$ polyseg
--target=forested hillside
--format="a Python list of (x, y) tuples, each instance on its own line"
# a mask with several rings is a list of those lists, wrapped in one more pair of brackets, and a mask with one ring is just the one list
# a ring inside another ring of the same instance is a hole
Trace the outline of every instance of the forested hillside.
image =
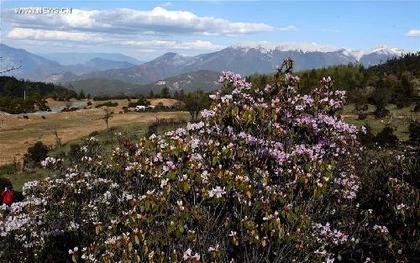
[(16, 113), (33, 112), (36, 108), (37, 105), (39, 109), (47, 109), (44, 99), (50, 97), (59, 100), (65, 100), (77, 96), (76, 92), (66, 89), (66, 88), (49, 83), (25, 81), (26, 80), (19, 80), (13, 77), (1, 76), (0, 79), (0, 111), (4, 111), (10, 113)]
[(324, 76), (330, 76), (334, 79), (336, 88), (347, 91), (350, 102), (361, 104), (371, 103), (372, 104), (386, 104), (391, 103), (396, 105), (402, 107), (414, 102), (417, 102), (419, 98), (420, 80), (420, 53), (408, 54), (401, 58), (390, 60), (384, 64), (371, 67), (367, 69), (360, 65), (335, 66), (321, 69), (301, 72), (299, 75), (301, 79), (300, 89), (306, 93), (319, 84), (317, 80)]

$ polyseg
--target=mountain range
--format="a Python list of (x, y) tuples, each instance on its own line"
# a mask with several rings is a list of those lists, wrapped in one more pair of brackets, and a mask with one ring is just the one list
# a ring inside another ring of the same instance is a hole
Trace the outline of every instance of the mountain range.
[(63, 78), (59, 81), (64, 83), (73, 80), (94, 78), (98, 79), (115, 79), (132, 83), (141, 84), (146, 84), (181, 74), (201, 70), (220, 72), (224, 70), (229, 70), (246, 75), (254, 73), (269, 73), (275, 71), (277, 65), (286, 58), (291, 57), (295, 62), (295, 71), (325, 67), (333, 65), (361, 63), (366, 66), (376, 65), (385, 62), (391, 58), (401, 56), (404, 52), (398, 49), (392, 49), (381, 47), (365, 53), (346, 49), (326, 50), (309, 49), (309, 50), (286, 48), (282, 46), (275, 47), (270, 49), (260, 46), (251, 47), (247, 46), (232, 46), (216, 52), (194, 56), (183, 56), (179, 54), (170, 52), (143, 64), (127, 68), (105, 70), (103, 71), (96, 71), (77, 76), (76, 79), (69, 79)]
[[(53, 76), (58, 73), (63, 73), (69, 78), (76, 78), (77, 75), (86, 74), (94, 71), (103, 70), (128, 68), (137, 65), (139, 61), (133, 58), (119, 54), (109, 54), (109, 56), (104, 53), (94, 53), (86, 56), (89, 60), (74, 60), (83, 62), (71, 65), (65, 65), (61, 64), (57, 61), (51, 60), (43, 56), (37, 55), (22, 49), (13, 48), (4, 44), (0, 44), (0, 60), (1, 64), (0, 71), (14, 67), (18, 67), (19, 68), (7, 74), (18, 78), (27, 79), (35, 81), (56, 82), (54, 81), (50, 81)], [(97, 54), (100, 57), (92, 57)], [(128, 61), (136, 62), (136, 64), (131, 63)], [(72, 53), (75, 57), (76, 53)], [(110, 60), (113, 58), (117, 60)], [(71, 54), (69, 53), (62, 53), (65, 54)]]
[(169, 88), (172, 93), (182, 90), (187, 93), (193, 91), (199, 90), (206, 91), (212, 91), (219, 88), (219, 84), (217, 80), (219, 77), (219, 73), (214, 71), (200, 70), (171, 77), (148, 84), (135, 84), (113, 79), (94, 78), (84, 79), (68, 82), (64, 85), (69, 89), (77, 91), (83, 90), (85, 94), (89, 94), (93, 96), (108, 96), (131, 95), (139, 95), (137, 94), (148, 95), (152, 91), (156, 94), (160, 92), (165, 87)]
[(144, 63), (144, 61), (139, 61), (138, 59), (118, 53), (99, 53), (95, 52), (91, 53), (81, 52), (60, 52), (56, 53), (52, 53), (40, 54), (40, 55), (46, 58), (57, 62), (63, 65), (68, 65), (83, 64), (91, 60), (96, 58), (113, 61), (118, 62), (126, 62), (134, 65), (138, 65)]
[[(133, 91), (133, 86), (127, 85), (127, 89), (120, 86), (122, 82), (136, 85), (152, 87), (160, 88), (156, 83), (164, 83), (174, 90), (179, 89), (186, 90), (198, 85), (210, 84), (217, 80), (218, 71), (229, 70), (245, 75), (256, 73), (269, 73), (275, 71), (277, 65), (286, 58), (292, 58), (295, 63), (295, 71), (345, 64), (361, 64), (367, 67), (385, 62), (391, 58), (398, 57), (405, 53), (403, 50), (395, 48), (379, 47), (366, 52), (341, 48), (341, 49), (313, 44), (284, 44), (276, 46), (252, 45), (239, 45), (231, 46), (215, 52), (193, 56), (185, 56), (171, 52), (167, 53), (141, 65), (139, 61), (124, 55), (97, 53), (77, 55), (73, 53), (60, 53), (64, 55), (59, 59), (59, 54), (43, 55), (49, 58), (30, 53), (22, 49), (17, 49), (1, 44), (0, 49), (3, 66), (22, 65), (21, 69), (8, 73), (20, 78), (64, 84), (71, 84), (83, 90), (82, 83), (92, 88), (92, 83), (101, 83), (106, 86), (108, 91), (113, 87), (119, 92)], [(71, 65), (62, 65), (72, 61), (78, 63)], [(71, 54), (75, 55), (71, 61)], [(96, 89), (102, 89), (99, 85)], [(49, 60), (54, 58), (58, 61)], [(105, 83), (110, 80), (114, 82)]]

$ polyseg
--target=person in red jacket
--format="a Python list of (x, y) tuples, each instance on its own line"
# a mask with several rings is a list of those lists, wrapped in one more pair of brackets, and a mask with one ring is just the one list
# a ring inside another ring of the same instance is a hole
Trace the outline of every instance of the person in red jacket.
[(9, 189), (7, 186), (4, 191), (3, 191), (1, 195), (3, 204), (7, 204), (5, 205), (10, 206), (13, 202), (14, 194), (13, 190)]

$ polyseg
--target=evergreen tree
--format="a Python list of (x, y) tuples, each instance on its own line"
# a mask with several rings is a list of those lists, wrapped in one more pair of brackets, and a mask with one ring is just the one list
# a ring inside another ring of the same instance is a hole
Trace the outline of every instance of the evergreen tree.
[(78, 98), (81, 99), (85, 99), (86, 97), (83, 90), (84, 89), (80, 90), (79, 95), (78, 93)]
[(160, 97), (165, 98), (170, 98), (171, 96), (169, 88), (165, 86), (161, 91), (160, 96)]

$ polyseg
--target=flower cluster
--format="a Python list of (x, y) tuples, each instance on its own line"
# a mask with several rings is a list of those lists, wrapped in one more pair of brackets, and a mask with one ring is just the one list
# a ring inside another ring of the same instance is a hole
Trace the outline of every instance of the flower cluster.
[(57, 165), (58, 165), (63, 162), (63, 159), (60, 158), (48, 157), (42, 161), (41, 160), (41, 164), (42, 166), (51, 168)]

